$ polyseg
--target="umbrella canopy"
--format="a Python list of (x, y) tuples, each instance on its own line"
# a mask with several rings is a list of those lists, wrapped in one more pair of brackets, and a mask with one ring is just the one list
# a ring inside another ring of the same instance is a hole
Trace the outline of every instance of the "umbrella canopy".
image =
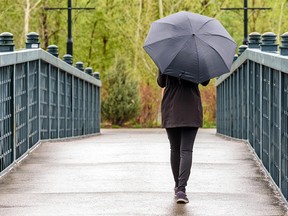
[(236, 43), (219, 21), (213, 18), (189, 12), (181, 11), (153, 22), (150, 29), (144, 45), (145, 50), (155, 63), (161, 72), (161, 73), (198, 83), (200, 83), (223, 74), (229, 72), (233, 61), (237, 45)]

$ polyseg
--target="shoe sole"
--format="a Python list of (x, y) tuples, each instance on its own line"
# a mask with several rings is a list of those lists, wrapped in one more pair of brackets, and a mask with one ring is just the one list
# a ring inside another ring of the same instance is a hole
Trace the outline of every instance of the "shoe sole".
[(189, 203), (189, 201), (184, 199), (180, 199), (182, 198), (176, 200), (178, 201), (175, 202), (180, 203), (184, 204)]

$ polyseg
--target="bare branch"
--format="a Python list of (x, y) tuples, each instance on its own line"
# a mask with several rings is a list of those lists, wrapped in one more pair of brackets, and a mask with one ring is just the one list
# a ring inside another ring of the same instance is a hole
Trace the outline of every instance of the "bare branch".
[(42, 0), (38, 0), (30, 9), (30, 11), (36, 8), (38, 4), (40, 4)]

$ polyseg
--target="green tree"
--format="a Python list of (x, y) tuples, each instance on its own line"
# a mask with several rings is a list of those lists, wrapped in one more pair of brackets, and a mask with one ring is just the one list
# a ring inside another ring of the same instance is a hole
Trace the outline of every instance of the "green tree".
[(130, 76), (129, 70), (127, 67), (127, 61), (123, 58), (115, 58), (115, 62), (113, 66), (108, 70), (104, 79), (103, 80), (103, 85), (104, 87), (102, 97), (102, 115), (103, 119), (112, 123), (112, 125), (117, 125), (121, 126), (128, 121), (135, 119), (139, 115), (140, 106), (138, 82)]
[[(142, 107), (136, 122), (144, 126), (156, 120), (159, 115), (159, 109), (161, 98), (160, 90), (156, 83), (157, 69), (154, 63), (142, 48), (152, 22), (160, 18), (182, 10), (198, 13), (218, 19), (239, 45), (243, 42), (243, 10), (235, 11), (225, 11), (220, 8), (235, 7), (243, 7), (243, 0), (144, 0), (72, 0), (73, 7), (94, 7), (95, 10), (72, 10), (73, 58), (73, 62), (82, 61), (85, 67), (92, 67), (94, 71), (100, 71), (103, 84), (102, 98), (106, 97), (107, 90), (113, 85), (105, 81), (114, 64), (116, 56), (125, 56), (125, 64), (127, 76), (139, 81), (139, 95)], [(0, 32), (11, 32), (14, 36), (14, 42), (17, 49), (24, 48), (27, 32), (39, 32), (41, 47), (45, 50), (48, 45), (55, 44), (59, 47), (59, 59), (66, 53), (67, 29), (67, 10), (48, 11), (43, 8), (50, 7), (63, 8), (67, 7), (67, 1), (51, 0), (0, 0)], [(261, 34), (272, 31), (278, 36), (278, 43), (280, 44), (280, 35), (288, 31), (288, 25), (285, 21), (288, 17), (288, 0), (248, 0), (248, 7), (271, 7), (272, 10), (261, 11), (257, 10), (248, 10), (249, 26), (248, 33), (256, 31)], [(213, 118), (215, 110), (207, 109), (206, 116)], [(207, 95), (214, 95), (215, 88), (203, 88), (208, 90)], [(210, 100), (204, 92), (204, 104)], [(118, 104), (113, 105), (118, 108)]]

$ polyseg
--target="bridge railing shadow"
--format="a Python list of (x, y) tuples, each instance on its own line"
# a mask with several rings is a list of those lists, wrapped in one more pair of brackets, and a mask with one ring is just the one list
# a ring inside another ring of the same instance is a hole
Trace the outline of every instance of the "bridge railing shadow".
[(262, 162), (266, 170), (271, 176), (274, 182), (278, 187), (286, 199), (288, 198), (288, 62), (286, 40), (286, 34), (282, 35), (282, 40), (283, 44), (280, 48), (280, 54), (278, 51), (278, 46), (276, 43), (276, 36), (272, 33), (266, 33), (262, 35), (262, 45), (259, 40), (258, 47), (253, 38), (254, 32), (250, 39), (249, 46), (239, 46), (239, 57), (234, 62), (230, 73), (221, 77), (217, 81), (217, 133), (240, 139), (247, 140), (251, 145)]

